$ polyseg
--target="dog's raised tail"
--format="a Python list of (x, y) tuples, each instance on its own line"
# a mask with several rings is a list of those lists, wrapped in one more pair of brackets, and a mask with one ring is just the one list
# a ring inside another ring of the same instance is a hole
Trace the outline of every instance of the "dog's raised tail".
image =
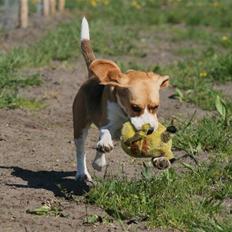
[(94, 52), (93, 52), (90, 41), (89, 28), (88, 22), (85, 17), (83, 17), (81, 27), (81, 50), (85, 60), (88, 69), (89, 71), (89, 66), (95, 58)]

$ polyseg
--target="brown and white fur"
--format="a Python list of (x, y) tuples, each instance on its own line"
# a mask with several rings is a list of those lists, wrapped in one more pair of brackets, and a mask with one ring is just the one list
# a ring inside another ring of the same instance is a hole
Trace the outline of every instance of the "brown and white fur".
[(110, 60), (96, 59), (92, 50), (90, 43), (89, 32), (89, 28), (87, 20), (83, 17), (81, 32), (81, 47), (83, 55), (85, 59), (89, 74), (88, 79), (81, 86), (74, 100), (73, 107), (74, 139), (75, 139), (77, 163), (77, 170), (76, 179), (92, 181), (91, 177), (87, 169), (86, 162), (86, 155), (84, 146), (89, 127), (93, 122), (99, 129), (99, 140), (97, 143), (97, 149), (96, 156), (93, 162), (93, 167), (100, 171), (106, 164), (105, 153), (110, 152), (113, 148), (113, 143), (112, 139), (119, 136), (121, 127), (125, 121), (130, 120), (136, 130), (140, 130), (143, 124), (149, 123), (151, 127), (151, 131), (156, 130), (158, 126), (157, 111), (159, 104), (159, 90), (167, 86), (169, 81), (169, 77), (156, 74), (152, 72), (147, 72), (130, 70), (123, 74), (117, 64)]

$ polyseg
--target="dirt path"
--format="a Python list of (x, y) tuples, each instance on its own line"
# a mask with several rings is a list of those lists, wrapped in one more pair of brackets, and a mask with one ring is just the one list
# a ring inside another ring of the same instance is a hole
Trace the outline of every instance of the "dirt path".
[[(121, 231), (122, 229), (119, 223), (101, 224), (97, 226), (89, 226), (82, 223), (87, 214), (93, 214), (104, 215), (105, 213), (99, 208), (88, 205), (87, 209), (83, 202), (78, 203), (65, 199), (65, 195), (62, 191), (63, 188), (79, 194), (81, 190), (74, 180), (75, 170), (75, 158), (74, 145), (72, 141), (72, 122), (71, 107), (74, 96), (80, 85), (85, 79), (86, 71), (83, 61), (78, 61), (75, 66), (67, 68), (58, 63), (54, 63), (53, 68), (48, 68), (35, 70), (43, 75), (44, 82), (42, 86), (34, 88), (23, 90), (21, 94), (39, 99), (43, 99), (48, 107), (38, 112), (31, 112), (24, 110), (0, 110), (0, 145), (1, 149), (0, 164), (0, 218), (1, 226), (0, 231), (70, 231)], [(106, 172), (99, 173), (92, 169), (91, 163), (95, 154), (95, 147), (98, 136), (97, 130), (93, 127), (91, 129), (86, 147), (88, 156), (88, 164), (89, 170), (93, 177), (108, 176), (118, 176), (139, 177), (142, 166), (142, 160), (134, 160), (123, 154), (117, 142), (113, 153), (107, 155), (107, 159), (109, 166)], [(196, 110), (191, 104), (182, 104), (175, 100), (167, 98), (173, 91), (171, 88), (162, 92), (161, 102), (162, 102), (160, 113), (163, 119), (169, 119), (174, 115), (188, 118)], [(26, 213), (26, 209), (33, 209), (48, 200), (58, 200), (63, 207), (64, 212), (70, 215), (66, 218), (47, 216), (35, 216)], [(142, 225), (136, 225), (136, 229), (140, 231), (148, 230)], [(198, 110), (198, 116), (200, 117), (206, 113)], [(133, 231), (135, 228), (131, 226), (130, 230)]]

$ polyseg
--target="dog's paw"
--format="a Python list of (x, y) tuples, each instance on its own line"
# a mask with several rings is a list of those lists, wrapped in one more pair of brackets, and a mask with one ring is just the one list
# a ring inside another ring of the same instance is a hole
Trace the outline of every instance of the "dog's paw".
[(77, 182), (82, 183), (93, 183), (92, 177), (91, 177), (89, 173), (82, 174), (78, 173), (76, 174), (76, 178), (75, 178)]
[(170, 162), (167, 158), (163, 157), (159, 157), (157, 158), (153, 158), (152, 161), (153, 166), (161, 170), (167, 169), (171, 167), (171, 163)]
[(103, 137), (98, 141), (96, 149), (97, 149), (97, 151), (104, 153), (112, 151), (112, 150), (114, 147), (113, 142), (111, 138), (111, 136), (105, 136)]
[(83, 192), (82, 191), (84, 192), (82, 193), (86, 192), (91, 191), (89, 190), (95, 186), (97, 185), (95, 183), (92, 179), (91, 181), (84, 177), (78, 177), (77, 179), (76, 177), (76, 182), (79, 189), (79, 191)]
[(101, 170), (106, 166), (106, 162), (105, 155), (106, 154), (102, 153), (97, 152), (96, 156), (92, 164), (92, 166), (95, 170), (99, 171), (103, 171)]

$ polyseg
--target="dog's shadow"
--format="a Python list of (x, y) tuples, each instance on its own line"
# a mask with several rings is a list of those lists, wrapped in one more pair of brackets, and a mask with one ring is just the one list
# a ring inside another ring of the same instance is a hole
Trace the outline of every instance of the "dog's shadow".
[[(9, 186), (13, 186), (19, 188), (26, 188), (45, 189), (53, 192), (55, 196), (58, 196), (67, 198), (71, 196), (72, 196), (72, 194), (78, 195), (82, 195), (89, 191), (90, 190), (90, 186), (82, 182), (80, 182), (76, 181), (73, 177), (75, 176), (75, 172), (51, 171), (34, 171), (25, 169), (15, 166), (5, 167), (7, 166), (0, 166), (0, 169), (12, 169), (11, 175), (22, 179), (28, 183), (26, 184), (6, 184)], [(67, 178), (70, 177), (72, 178)]]

